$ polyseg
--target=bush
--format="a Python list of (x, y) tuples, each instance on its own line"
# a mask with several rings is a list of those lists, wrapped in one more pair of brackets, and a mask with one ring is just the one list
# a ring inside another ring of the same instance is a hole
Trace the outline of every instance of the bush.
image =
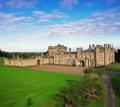
[(93, 71), (95, 71), (95, 74), (96, 72), (100, 79), (101, 79), (103, 74), (105, 70), (104, 68), (97, 68)]
[(103, 95), (102, 92), (102, 88), (101, 83), (100, 85), (97, 79), (84, 78), (82, 81), (70, 81), (69, 84), (70, 84), (69, 88), (65, 89), (67, 88), (61, 90), (60, 93), (58, 93), (55, 97), (56, 101), (57, 99), (58, 105), (59, 105), (67, 107), (72, 107), (87, 106), (93, 102), (100, 100), (102, 95)]
[(89, 68), (85, 68), (83, 71), (85, 75), (86, 77), (87, 75), (88, 74), (94, 72), (94, 68), (92, 67), (87, 67)]

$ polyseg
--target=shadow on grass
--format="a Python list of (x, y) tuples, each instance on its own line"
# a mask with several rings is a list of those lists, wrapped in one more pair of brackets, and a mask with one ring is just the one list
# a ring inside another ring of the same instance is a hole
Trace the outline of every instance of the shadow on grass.
[(32, 107), (34, 103), (33, 102), (31, 97), (29, 97), (26, 102), (27, 107)]

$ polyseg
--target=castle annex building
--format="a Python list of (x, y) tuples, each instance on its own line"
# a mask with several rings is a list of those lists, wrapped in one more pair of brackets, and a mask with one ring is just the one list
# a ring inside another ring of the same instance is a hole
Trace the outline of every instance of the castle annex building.
[(71, 52), (71, 48), (70, 47), (68, 52), (67, 49), (67, 47), (63, 45), (58, 44), (57, 46), (49, 46), (48, 49), (48, 55), (44, 56), (45, 55), (37, 56), (34, 58), (25, 59), (21, 59), (18, 57), (11, 59), (4, 59), (4, 63), (5, 65), (16, 66), (32, 66), (36, 65), (51, 64), (65, 65), (78, 66), (83, 67), (83, 66), (87, 67), (91, 66), (95, 67), (102, 66), (106, 66), (111, 64), (115, 62), (115, 51), (112, 45), (108, 44), (100, 45), (96, 45), (96, 47), (93, 43), (93, 45), (89, 45), (89, 48), (86, 50), (81, 49), (83, 48), (78, 48), (77, 47), (76, 52)]

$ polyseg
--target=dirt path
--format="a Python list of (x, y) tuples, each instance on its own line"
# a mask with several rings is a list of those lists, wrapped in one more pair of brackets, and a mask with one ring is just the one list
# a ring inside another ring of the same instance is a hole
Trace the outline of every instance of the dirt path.
[(115, 107), (115, 102), (114, 93), (111, 85), (110, 76), (106, 73), (103, 77), (104, 86), (105, 92), (105, 107)]
[(38, 65), (40, 66), (29, 67), (36, 70), (44, 70), (53, 72), (66, 73), (78, 75), (81, 75), (82, 77), (83, 73), (83, 69), (85, 68), (71, 66), (67, 66), (55, 65)]
[[(41, 65), (37, 66), (31, 67), (32, 69), (39, 70), (44, 70), (52, 72), (56, 72), (65, 73), (73, 74), (83, 76), (84, 74), (83, 75), (83, 70), (84, 68), (70, 66), (66, 66), (56, 65)], [(120, 73), (110, 72), (106, 72), (103, 76), (103, 80), (105, 92), (105, 107), (115, 107), (115, 101), (114, 94), (111, 84), (111, 80), (110, 82), (111, 77), (116, 76), (120, 76)], [(91, 75), (94, 76), (94, 75), (95, 74)]]
[(111, 78), (114, 77), (120, 77), (120, 72), (109, 71), (108, 70), (103, 78), (105, 90), (105, 95), (106, 93), (105, 97), (106, 95), (105, 102), (105, 107), (115, 107), (115, 98), (113, 90), (111, 83)]

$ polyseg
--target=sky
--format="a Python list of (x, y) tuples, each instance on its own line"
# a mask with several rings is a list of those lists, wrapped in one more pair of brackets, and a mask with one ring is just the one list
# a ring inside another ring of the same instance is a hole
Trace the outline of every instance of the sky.
[(5, 51), (12, 52), (33, 52), (46, 51), (49, 45), (54, 45), (61, 44), (66, 46), (69, 48), (70, 46), (73, 50), (78, 47), (88, 48), (89, 44), (113, 44), (115, 48), (120, 48), (120, 0), (0, 0), (0, 49)]

